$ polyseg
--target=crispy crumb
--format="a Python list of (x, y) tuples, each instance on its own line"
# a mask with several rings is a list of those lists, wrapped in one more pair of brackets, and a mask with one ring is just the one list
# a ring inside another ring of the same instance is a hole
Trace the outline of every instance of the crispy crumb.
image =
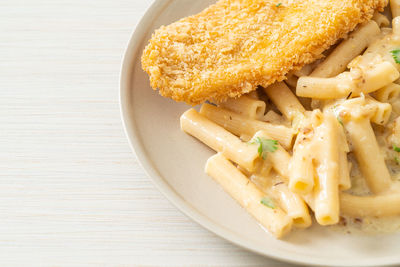
[(374, 10), (382, 10), (387, 4), (387, 0), (348, 0), (344, 1), (328, 0), (221, 0), (196, 15), (184, 18), (167, 26), (163, 26), (154, 33), (142, 56), (142, 67), (149, 74), (151, 87), (159, 90), (161, 95), (193, 105), (206, 101), (221, 102), (230, 97), (236, 97), (254, 90), (260, 85), (265, 87), (277, 81), (284, 80), (287, 73), (322, 57), (322, 53), (359, 24), (372, 18)]

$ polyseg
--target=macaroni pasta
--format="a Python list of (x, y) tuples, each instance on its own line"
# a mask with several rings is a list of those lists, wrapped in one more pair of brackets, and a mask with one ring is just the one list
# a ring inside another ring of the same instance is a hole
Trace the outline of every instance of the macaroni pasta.
[[(198, 113), (194, 108), (187, 111), (181, 116), (181, 129), (218, 152), (207, 161), (206, 172), (230, 195), (278, 239), (294, 228), (307, 228), (312, 224), (310, 209), (314, 212), (317, 224), (332, 225), (340, 222), (340, 216), (361, 217), (374, 216), (378, 217), (400, 215), (400, 186), (397, 181), (400, 171), (400, 82), (400, 16), (399, 1), (391, 0), (391, 7), (394, 19), (392, 23), (394, 29), (386, 28), (390, 21), (383, 15), (377, 12), (371, 21), (360, 26), (330, 52), (324, 60), (306, 66), (290, 74), (287, 81), (279, 82), (253, 93), (217, 105), (210, 103), (203, 104)], [(360, 181), (366, 182), (363, 190), (359, 188)]]

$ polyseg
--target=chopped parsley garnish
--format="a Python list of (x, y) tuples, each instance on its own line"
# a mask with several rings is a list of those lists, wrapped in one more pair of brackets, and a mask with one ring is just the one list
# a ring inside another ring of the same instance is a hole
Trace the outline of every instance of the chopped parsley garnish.
[(258, 152), (259, 156), (263, 158), (265, 161), (268, 152), (275, 152), (278, 148), (278, 141), (264, 138), (257, 137), (250, 143), (253, 144), (258, 144)]
[(341, 118), (339, 117), (341, 116), (337, 116), (337, 120), (343, 127), (343, 122)]
[(278, 7), (282, 5), (282, 3), (278, 3), (277, 5), (276, 3), (276, 7)]
[(263, 197), (260, 202), (262, 204), (272, 209), (275, 209), (276, 207), (276, 206), (273, 200), (267, 197)]
[(396, 49), (389, 52), (393, 55), (392, 56), (397, 64), (400, 64), (400, 49)]
[(393, 150), (397, 152), (400, 152), (400, 147), (399, 147), (395, 145), (393, 145)]
[(395, 156), (394, 159), (397, 165), (400, 165), (400, 160), (398, 156)]

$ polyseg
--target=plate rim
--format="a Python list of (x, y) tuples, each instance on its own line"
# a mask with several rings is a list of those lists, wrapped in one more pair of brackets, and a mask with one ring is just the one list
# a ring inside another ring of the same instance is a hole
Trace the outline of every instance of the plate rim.
[[(242, 248), (260, 255), (276, 260), (293, 264), (305, 264), (315, 266), (326, 266), (341, 267), (345, 266), (354, 267), (361, 265), (342, 261), (338, 261), (327, 264), (326, 259), (322, 258), (310, 258), (310, 260), (301, 257), (293, 259), (296, 254), (292, 254), (288, 256), (286, 252), (282, 252), (278, 249), (269, 248), (269, 250), (263, 250), (252, 244), (252, 242), (242, 238), (234, 232), (212, 221), (212, 219), (204, 215), (198, 211), (182, 198), (168, 183), (152, 164), (150, 159), (145, 151), (144, 145), (141, 143), (134, 117), (133, 111), (129, 111), (129, 101), (127, 97), (132, 89), (132, 73), (133, 67), (138, 57), (138, 53), (142, 43), (143, 35), (147, 30), (153, 17), (162, 12), (173, 0), (153, 0), (151, 4), (135, 27), (125, 48), (120, 69), (119, 82), (119, 102), (120, 114), (124, 131), (131, 149), (142, 168), (153, 184), (164, 197), (181, 212), (198, 224), (212, 233)], [(384, 262), (380, 262), (379, 265), (384, 266), (397, 266), (399, 263), (383, 257)], [(377, 263), (373, 263), (363, 262), (363, 267), (376, 266)]]

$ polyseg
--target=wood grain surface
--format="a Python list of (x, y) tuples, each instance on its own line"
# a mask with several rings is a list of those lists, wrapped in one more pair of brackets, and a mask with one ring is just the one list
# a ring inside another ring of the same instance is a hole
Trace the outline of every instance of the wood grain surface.
[(118, 99), (119, 70), (125, 47), (136, 24), (152, 1), (148, 0), (0, 0), (0, 266), (288, 266), (251, 253), (232, 245), (204, 229), (181, 213), (157, 191), (138, 163), (128, 145), (121, 123)]

